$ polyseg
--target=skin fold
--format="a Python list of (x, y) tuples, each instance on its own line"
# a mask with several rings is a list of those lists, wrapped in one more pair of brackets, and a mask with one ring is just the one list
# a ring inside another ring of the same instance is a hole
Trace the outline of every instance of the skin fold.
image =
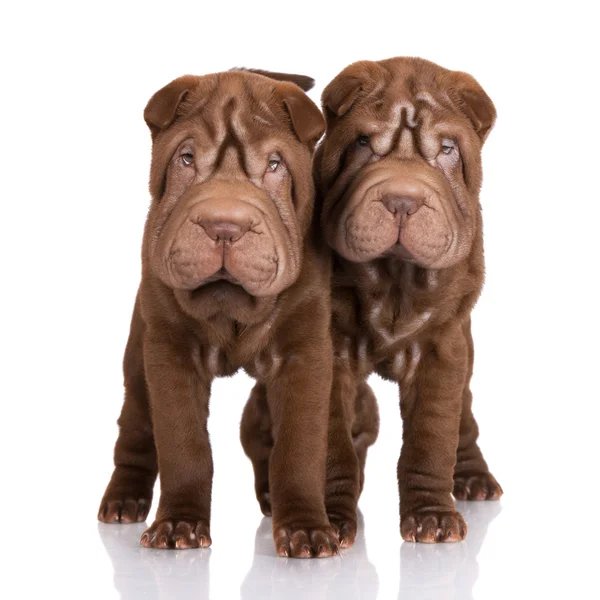
[(124, 361), (125, 400), (119, 421), (119, 435), (115, 448), (115, 469), (100, 505), (98, 518), (105, 523), (127, 523), (145, 520), (150, 507), (154, 482), (160, 472), (161, 493), (155, 521), (141, 537), (142, 546), (158, 548), (209, 547), (213, 466), (207, 426), (211, 380), (243, 368), (260, 384), (270, 421), (268, 478), (275, 548), (280, 556), (305, 557), (331, 556), (338, 551), (338, 539), (328, 520), (324, 503), (328, 413), (332, 376), (330, 264), (311, 227), (314, 202), (311, 162), (314, 145), (324, 130), (324, 117), (303, 91), (313, 84), (309, 77), (240, 69), (212, 75), (180, 77), (157, 92), (148, 103), (144, 115), (153, 139), (150, 185), (152, 202), (147, 218), (142, 251), (142, 279), (135, 305)]
[[(422, 59), (396, 58), (378, 62), (364, 61), (347, 66), (324, 90), (322, 100), (327, 123), (326, 134), (315, 154), (314, 168), (322, 233), (333, 251), (332, 328), (334, 351), (333, 380), (329, 422), (326, 497), (327, 512), (344, 548), (352, 545), (357, 531), (357, 501), (363, 486), (366, 452), (378, 434), (378, 407), (366, 379), (373, 371), (398, 384), (404, 442), (398, 464), (401, 534), (404, 540), (430, 543), (460, 541), (468, 530), (451, 497), (466, 500), (491, 500), (499, 498), (503, 491), (490, 472), (477, 444), (478, 430), (472, 411), (469, 384), (474, 364), (470, 314), (482, 288), (484, 276), (482, 225), (479, 197), (481, 182), (481, 148), (497, 116), (491, 100), (471, 75), (447, 70)], [(269, 429), (261, 389), (256, 387), (246, 411), (267, 440)], [(265, 479), (256, 476), (257, 494), (265, 511)]]

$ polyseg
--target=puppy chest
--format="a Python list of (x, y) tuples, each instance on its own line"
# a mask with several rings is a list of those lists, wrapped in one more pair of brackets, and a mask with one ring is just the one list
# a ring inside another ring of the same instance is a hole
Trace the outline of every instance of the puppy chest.
[(430, 323), (435, 313), (435, 304), (432, 300), (433, 296), (421, 287), (417, 287), (410, 281), (400, 285), (393, 284), (379, 289), (376, 288), (362, 295), (361, 302), (362, 329), (366, 331), (375, 363), (396, 353), (397, 348), (408, 346), (416, 336), (422, 332)]
[(404, 346), (397, 347), (385, 357), (377, 363), (376, 368), (377, 373), (386, 379), (400, 382), (404, 384), (410, 384), (413, 380), (416, 374), (418, 366), (421, 361), (423, 352), (421, 343), (413, 342)]
[(382, 297), (374, 300), (365, 306), (366, 322), (375, 358), (386, 357), (398, 347), (406, 344), (428, 324), (434, 311), (430, 306), (420, 309), (416, 309), (407, 302), (397, 302), (396, 298)]
[(430, 285), (434, 290), (435, 278), (431, 276), (418, 284), (405, 278), (401, 285), (393, 284), (363, 295), (361, 304), (362, 324), (359, 330), (357, 349), (366, 347), (369, 360), (373, 369), (388, 379), (409, 381), (414, 377), (422, 355), (422, 348), (419, 340), (423, 340), (423, 332), (431, 325), (436, 313), (434, 298), (435, 294), (430, 293)]
[(226, 351), (217, 345), (205, 344), (200, 344), (194, 351), (192, 355), (196, 367), (199, 372), (210, 377), (230, 376), (237, 370), (237, 366), (233, 365)]
[(422, 356), (422, 347), (419, 341), (420, 335), (430, 321), (433, 311), (429, 310), (422, 312), (409, 311), (394, 315), (392, 310), (386, 318), (383, 305), (380, 310), (375, 310), (370, 316), (367, 327), (358, 337), (357, 344), (357, 353), (359, 368), (361, 372), (367, 373), (376, 370), (382, 377), (389, 379), (408, 382), (413, 379)]
[(249, 370), (250, 374), (260, 381), (268, 381), (274, 379), (279, 373), (284, 361), (282, 353), (275, 347), (271, 347), (264, 350), (256, 356)]

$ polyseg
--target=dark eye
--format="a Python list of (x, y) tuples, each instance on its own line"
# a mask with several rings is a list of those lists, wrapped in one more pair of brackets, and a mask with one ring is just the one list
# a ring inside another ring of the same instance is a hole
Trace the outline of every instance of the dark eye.
[(441, 148), (441, 152), (447, 155), (449, 154), (455, 149), (456, 145), (454, 141), (449, 139), (443, 139), (442, 141)]
[(369, 145), (369, 143), (370, 139), (368, 135), (361, 134), (358, 138), (357, 142), (359, 146), (363, 146), (364, 147)]
[(192, 153), (188, 152), (181, 155), (182, 160), (185, 165), (189, 166), (193, 163), (194, 159), (194, 155)]
[(272, 172), (276, 171), (279, 166), (280, 162), (280, 160), (274, 159), (270, 159), (268, 163), (268, 170)]

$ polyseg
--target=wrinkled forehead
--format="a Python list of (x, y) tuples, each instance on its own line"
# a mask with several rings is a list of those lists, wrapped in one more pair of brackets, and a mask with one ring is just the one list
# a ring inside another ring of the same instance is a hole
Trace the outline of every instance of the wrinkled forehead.
[(228, 135), (250, 141), (264, 137), (271, 130), (276, 134), (287, 134), (283, 119), (282, 110), (279, 106), (275, 94), (275, 84), (261, 81), (252, 81), (256, 77), (249, 75), (244, 76), (236, 73), (223, 73), (204, 78), (186, 99), (182, 109), (184, 116), (216, 142)]
[(388, 82), (382, 82), (371, 93), (359, 100), (348, 116), (348, 120), (355, 128), (354, 134), (358, 133), (368, 135), (374, 150), (377, 154), (387, 154), (400, 142), (400, 138), (407, 140), (412, 137), (443, 135), (452, 135), (452, 131), (469, 125), (458, 111), (446, 91), (419, 81), (417, 78), (405, 78), (397, 77)]
[(252, 76), (245, 77), (234, 73), (222, 73), (202, 78), (200, 84), (189, 93), (181, 107), (181, 119), (170, 129), (164, 152), (172, 154), (183, 141), (191, 138), (195, 142), (199, 164), (213, 167), (224, 162), (235, 164), (244, 169), (251, 163), (256, 163), (256, 168), (263, 166), (263, 155), (274, 152), (289, 154), (298, 150), (298, 143), (287, 123), (287, 117), (275, 95), (275, 86), (266, 81), (252, 81)]

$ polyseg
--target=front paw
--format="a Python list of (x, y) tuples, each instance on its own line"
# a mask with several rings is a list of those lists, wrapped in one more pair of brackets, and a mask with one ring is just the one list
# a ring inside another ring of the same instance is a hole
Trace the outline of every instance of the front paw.
[(140, 544), (146, 548), (173, 549), (206, 548), (212, 544), (208, 522), (201, 520), (194, 520), (173, 518), (156, 520), (141, 536)]
[(466, 536), (467, 530), (467, 526), (461, 514), (455, 511), (449, 512), (427, 511), (421, 512), (411, 512), (401, 517), (401, 523), (400, 528), (402, 537), (405, 541), (429, 543), (454, 542), (462, 541)]
[(356, 519), (342, 516), (335, 513), (328, 513), (328, 517), (331, 525), (338, 537), (340, 548), (347, 549), (353, 546), (357, 533), (357, 523)]
[(474, 501), (493, 500), (497, 500), (503, 495), (503, 489), (490, 472), (484, 472), (467, 475), (454, 476), (454, 487), (453, 494), (456, 500), (469, 500)]
[(316, 524), (296, 524), (292, 523), (286, 527), (274, 527), (274, 541), (277, 555), (282, 557), (305, 558), (318, 558), (329, 557), (339, 553), (339, 541), (332, 527), (328, 525)]
[(118, 494), (116, 495), (103, 498), (98, 513), (98, 520), (104, 523), (133, 523), (145, 521), (151, 505), (151, 497), (129, 497), (124, 494)]
[(117, 466), (114, 471), (100, 504), (98, 512), (98, 520), (104, 523), (133, 523), (145, 521), (151, 506), (153, 493), (154, 475), (140, 469), (127, 468)]

